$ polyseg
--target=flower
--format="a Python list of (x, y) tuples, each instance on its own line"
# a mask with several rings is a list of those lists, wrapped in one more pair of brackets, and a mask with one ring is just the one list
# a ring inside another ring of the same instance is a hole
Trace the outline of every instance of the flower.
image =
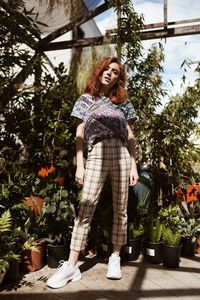
[(47, 177), (51, 174), (55, 172), (55, 168), (53, 164), (52, 163), (49, 169), (46, 165), (46, 167), (42, 167), (38, 172), (38, 176), (41, 177)]
[(42, 167), (38, 172), (38, 176), (41, 177), (48, 177), (48, 170), (45, 166), (45, 168)]
[(60, 186), (63, 186), (65, 182), (65, 178), (63, 177), (58, 177), (55, 179), (56, 183)]
[(55, 168), (53, 164), (51, 164), (50, 168), (47, 168), (48, 175), (49, 174), (51, 174), (55, 172)]
[(41, 215), (41, 210), (43, 207), (43, 201), (42, 197), (38, 196), (33, 196), (29, 197), (25, 197), (24, 199), (24, 202), (32, 208), (36, 216)]

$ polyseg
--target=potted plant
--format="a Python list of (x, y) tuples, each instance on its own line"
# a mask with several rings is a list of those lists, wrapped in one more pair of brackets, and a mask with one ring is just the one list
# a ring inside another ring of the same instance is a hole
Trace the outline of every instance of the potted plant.
[[(1, 284), (3, 280), (6, 273), (9, 269), (9, 267), (12, 261), (14, 261), (19, 262), (20, 258), (21, 257), (17, 254), (16, 254), (14, 250), (17, 242), (17, 234), (15, 230), (13, 230), (12, 222), (12, 218), (11, 214), (9, 210), (5, 210), (2, 214), (0, 218), (0, 246), (1, 244), (0, 251), (0, 282)], [(15, 270), (13, 268), (12, 272), (15, 274)], [(17, 273), (16, 277), (18, 274), (18, 268)]]
[(163, 225), (161, 221), (160, 220), (159, 213), (155, 216), (150, 214), (149, 219), (146, 224), (145, 227), (145, 231), (144, 252), (144, 256), (146, 261), (154, 264), (158, 264), (162, 263), (163, 257), (163, 250), (162, 235)]
[(124, 249), (125, 255), (125, 260), (132, 261), (133, 261), (137, 260), (140, 254), (142, 246), (142, 240), (144, 231), (144, 227), (141, 222), (140, 222), (134, 221), (136, 222), (129, 222), (128, 225), (128, 233), (127, 244)]
[(18, 220), (17, 228), (16, 229), (18, 233), (19, 237), (17, 248), (17, 253), (19, 253), (21, 257), (21, 262), (20, 266), (23, 271), (28, 272), (32, 272), (40, 269), (44, 266), (45, 262), (45, 254), (46, 242), (50, 241), (47, 235), (45, 225), (44, 227), (44, 222), (43, 203), (41, 207), (41, 199), (38, 203), (38, 196), (31, 195), (30, 197), (25, 197), (20, 204), (16, 205), (14, 209), (20, 209), (21, 217), (20, 221)]
[(181, 253), (183, 256), (190, 257), (195, 255), (197, 241), (200, 233), (200, 200), (198, 192), (198, 189), (196, 193), (196, 191), (195, 186), (191, 185), (187, 186), (187, 189), (182, 186), (179, 185), (175, 190), (175, 197), (178, 204), (183, 214), (184, 220), (185, 221), (182, 227), (182, 244), (183, 244)]
[(180, 258), (182, 245), (181, 242), (181, 233), (177, 231), (175, 232), (169, 227), (163, 226), (163, 243), (164, 241), (163, 248), (163, 266), (171, 268), (175, 268), (179, 267)]
[(163, 241), (163, 266), (171, 268), (175, 268), (179, 267), (181, 250), (182, 246), (181, 241), (181, 232), (183, 227), (185, 223), (180, 207), (176, 204), (170, 204), (169, 206), (161, 209), (160, 214), (161, 220), (163, 223), (162, 237)]
[[(66, 260), (69, 250), (69, 242), (71, 238), (71, 233), (74, 219), (75, 215), (74, 200), (76, 197), (72, 190), (67, 188), (65, 184), (65, 179), (61, 173), (62, 168), (64, 168), (64, 161), (61, 166), (59, 163), (55, 166), (52, 164), (39, 168), (37, 175), (33, 192), (37, 197), (42, 199), (42, 204), (37, 208), (37, 204), (35, 200), (33, 210), (39, 211), (37, 218), (39, 224), (38, 228), (43, 230), (42, 237), (46, 239), (47, 243), (46, 247), (47, 261), (48, 266), (52, 268), (56, 268), (59, 264), (59, 260)], [(59, 169), (57, 166), (59, 165)]]
[(125, 255), (125, 260), (137, 260), (140, 254), (142, 248), (142, 244), (145, 225), (149, 209), (150, 199), (151, 192), (149, 187), (146, 185), (146, 181), (142, 178), (144, 178), (141, 171), (140, 181), (138, 181), (136, 185), (129, 187), (128, 207), (127, 211), (128, 213), (127, 240), (127, 244), (124, 249)]
[(48, 237), (49, 241), (47, 245), (47, 262), (48, 266), (52, 268), (56, 268), (59, 264), (59, 260), (66, 260), (69, 252), (69, 247), (75, 214), (75, 209), (73, 204), (70, 199), (72, 198), (69, 193), (64, 186), (59, 186), (52, 194), (52, 190), (47, 192), (43, 199), (43, 206), (42, 210), (43, 222), (42, 220), (43, 225), (46, 230), (46, 236)]
[(182, 227), (182, 251), (181, 253), (183, 256), (190, 257), (195, 255), (195, 251), (196, 243), (198, 236), (200, 233), (200, 217), (198, 208), (199, 204), (198, 201), (194, 202), (191, 202), (187, 203), (183, 198), (182, 200), (179, 204), (184, 215), (185, 222), (185, 226)]
[(38, 234), (40, 233), (37, 232), (42, 231), (42, 227), (38, 226), (37, 230), (33, 221), (34, 220), (29, 217), (28, 217), (23, 227), (18, 227), (17, 229), (19, 233), (20, 239), (19, 243), (18, 250), (21, 256), (21, 263), (20, 265), (22, 270), (28, 272), (33, 272), (40, 269), (44, 266), (45, 244), (47, 240), (48, 242), (48, 238), (44, 237), (42, 237), (42, 233)]

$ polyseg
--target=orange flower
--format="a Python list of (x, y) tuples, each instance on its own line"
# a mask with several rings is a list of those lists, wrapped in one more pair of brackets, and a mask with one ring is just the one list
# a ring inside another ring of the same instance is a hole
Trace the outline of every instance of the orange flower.
[(25, 197), (24, 199), (24, 202), (32, 208), (36, 216), (41, 215), (41, 210), (43, 207), (43, 201), (42, 197), (38, 196), (33, 196), (29, 197)]
[(38, 172), (38, 176), (41, 177), (48, 177), (48, 170), (45, 166), (45, 168), (42, 167)]
[(48, 174), (54, 173), (55, 169), (56, 168), (52, 165), (54, 164), (51, 164), (50, 168), (47, 168)]

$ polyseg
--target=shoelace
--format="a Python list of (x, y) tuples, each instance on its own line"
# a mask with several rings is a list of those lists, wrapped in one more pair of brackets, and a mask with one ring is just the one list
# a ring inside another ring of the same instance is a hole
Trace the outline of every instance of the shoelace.
[(61, 268), (63, 265), (65, 261), (64, 260), (60, 260), (59, 263), (58, 268)]

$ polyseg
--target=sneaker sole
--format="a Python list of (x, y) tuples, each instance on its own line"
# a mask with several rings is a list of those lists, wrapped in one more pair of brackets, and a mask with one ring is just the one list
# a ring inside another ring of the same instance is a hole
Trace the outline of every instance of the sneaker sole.
[(113, 276), (108, 274), (106, 275), (107, 279), (109, 279), (118, 280), (122, 278), (122, 275), (117, 276)]
[(82, 275), (80, 274), (71, 278), (69, 278), (66, 280), (61, 281), (60, 283), (56, 285), (48, 284), (48, 280), (47, 282), (47, 286), (51, 288), (56, 289), (64, 287), (69, 281), (74, 282), (76, 282), (82, 279)]

